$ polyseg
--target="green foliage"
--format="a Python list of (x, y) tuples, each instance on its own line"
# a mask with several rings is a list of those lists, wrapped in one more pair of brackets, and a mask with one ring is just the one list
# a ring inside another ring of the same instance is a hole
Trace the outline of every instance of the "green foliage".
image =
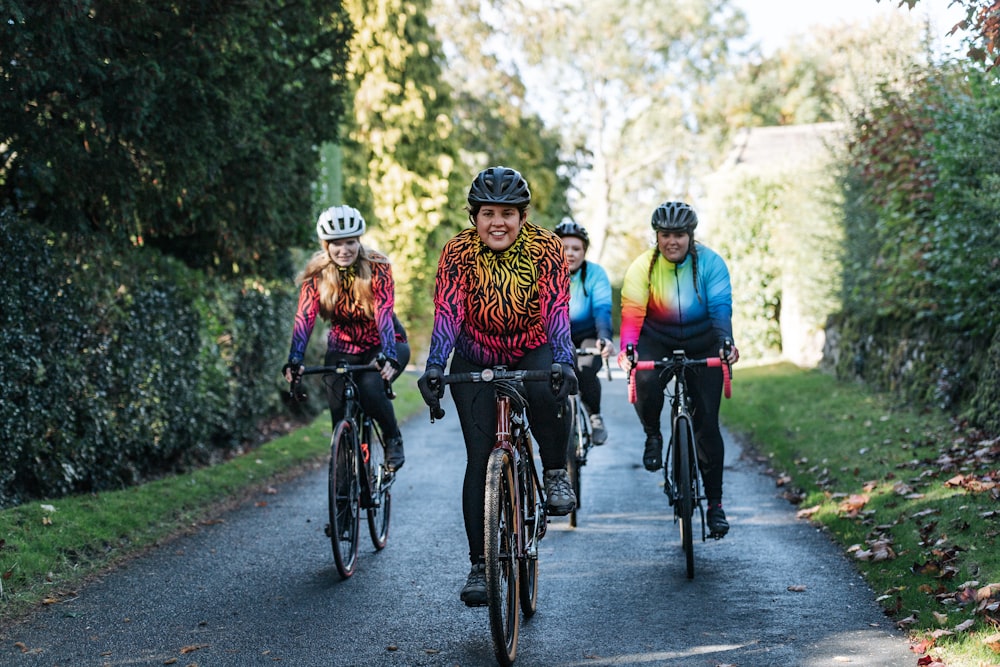
[(343, 80), (350, 26), (338, 2), (273, 0), (248, 3), (177, 3), (160, 0), (120, 6), (98, 0), (38, 2), (12, 1), (4, 15), (1, 73), (6, 90), (0, 101), (0, 202), (46, 227), (75, 234), (92, 231), (123, 241), (156, 245), (195, 267), (226, 274), (256, 272), (277, 276), (290, 271), (283, 256), (289, 240), (303, 239), (302, 221), (311, 218), (309, 189), (316, 173), (316, 145), (334, 138), (343, 109)]
[[(425, 0), (353, 0), (346, 4), (357, 30), (353, 44), (350, 70), (351, 118), (345, 122), (341, 147), (324, 149), (329, 173), (318, 195), (324, 205), (345, 202), (360, 208), (371, 225), (370, 242), (392, 259), (398, 311), (408, 330), (417, 360), (419, 349), (429, 337), (433, 309), (431, 300), (438, 253), (427, 250), (440, 247), (467, 223), (465, 200), (469, 182), (477, 171), (493, 164), (509, 164), (525, 172), (532, 187), (534, 217), (543, 224), (555, 222), (565, 210), (566, 180), (557, 176), (559, 140), (534, 117), (526, 117), (516, 106), (479, 98), (470, 91), (454, 90), (445, 78), (443, 46), (428, 20), (432, 2)], [(454, 35), (455, 25), (450, 22), (448, 35)], [(338, 161), (342, 173), (332, 173)]]
[(749, 358), (767, 358), (781, 353), (780, 321), (782, 298), (781, 267), (781, 243), (778, 237), (780, 225), (779, 207), (783, 187), (775, 182), (766, 182), (756, 177), (741, 183), (734, 195), (727, 199), (721, 218), (725, 226), (717, 249), (727, 261), (733, 285), (733, 319), (734, 333), (742, 354)]
[(980, 424), (995, 423), (989, 416), (998, 396), (987, 379), (997, 377), (997, 357), (976, 352), (987, 349), (1000, 324), (1000, 260), (995, 240), (1000, 233), (1000, 139), (1000, 94), (988, 77), (967, 67), (914, 80), (911, 94), (890, 92), (854, 121), (854, 141), (843, 170), (842, 184), (845, 195), (845, 243), (843, 257), (843, 310), (834, 321), (840, 349), (834, 363), (842, 375), (857, 374), (883, 388), (891, 388), (906, 396), (952, 410), (972, 409), (970, 416)]
[(6, 464), (0, 476), (0, 507), (29, 499), (122, 487), (224, 456), (254, 436), (259, 422), (280, 410), (276, 376), (284, 358), (287, 323), (292, 319), (296, 295), (259, 280), (234, 283), (212, 281), (151, 249), (118, 250), (95, 237), (42, 232), (5, 210), (0, 217), (0, 234), (5, 250), (0, 259), (0, 276), (5, 286), (0, 314), (0, 447)]

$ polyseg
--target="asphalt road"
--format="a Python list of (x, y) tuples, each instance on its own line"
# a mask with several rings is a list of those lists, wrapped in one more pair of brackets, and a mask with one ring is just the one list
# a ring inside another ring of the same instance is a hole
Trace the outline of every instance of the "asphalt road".
[[(84, 587), (75, 599), (42, 609), (22, 623), (0, 631), (0, 664), (20, 667), (154, 665), (436, 666), (495, 665), (485, 609), (467, 609), (457, 598), (468, 571), (467, 546), (461, 521), (460, 488), (465, 459), (457, 417), (446, 403), (447, 417), (432, 425), (424, 413), (403, 425), (408, 460), (394, 489), (391, 532), (387, 549), (376, 554), (364, 532), (358, 572), (348, 581), (340, 581), (324, 531), (326, 505), (325, 470), (319, 468), (251, 500), (216, 522), (175, 540)], [(620, 375), (605, 386), (604, 414), (610, 433), (608, 444), (594, 449), (583, 473), (583, 505), (576, 530), (563, 518), (553, 519), (541, 550), (538, 613), (522, 625), (517, 666), (667, 665), (760, 667), (881, 666), (916, 665), (906, 640), (874, 603), (874, 595), (847, 559), (824, 535), (794, 515), (794, 508), (779, 498), (775, 484), (728, 439), (725, 506), (733, 529), (726, 539), (695, 544), (696, 577), (688, 581), (678, 537), (656, 476), (641, 469), (642, 430), (625, 396), (625, 383)], [(737, 375), (733, 400), (740, 400)]]

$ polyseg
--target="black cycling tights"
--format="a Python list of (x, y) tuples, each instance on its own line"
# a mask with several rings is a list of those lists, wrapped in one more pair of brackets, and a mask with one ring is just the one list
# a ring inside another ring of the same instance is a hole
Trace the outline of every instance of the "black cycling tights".
[[(713, 502), (721, 500), (723, 483), (724, 445), (718, 422), (723, 382), (722, 370), (718, 368), (696, 367), (687, 370), (688, 388), (692, 401), (693, 423), (699, 448), (699, 461), (707, 498)], [(646, 435), (661, 433), (661, 415), (665, 402), (664, 389), (667, 383), (659, 380), (657, 371), (645, 371), (636, 374), (636, 387), (637, 397), (635, 408)], [(671, 356), (675, 347), (661, 343), (645, 336), (641, 336), (637, 347), (640, 360), (657, 360)], [(685, 350), (689, 358), (698, 359), (718, 356), (719, 349), (704, 350)], [(670, 440), (668, 431), (665, 439)]]
[[(495, 396), (492, 385), (465, 383), (450, 386), (466, 444), (467, 462), (463, 487), (463, 512), (472, 563), (476, 563), (484, 555), (484, 504), (485, 482), (488, 460), (494, 444), (496, 423)], [(530, 408), (529, 422), (534, 439), (539, 445), (539, 453), (544, 470), (565, 468), (567, 441), (570, 427), (568, 411), (563, 410), (562, 418), (557, 419), (557, 403), (547, 382), (526, 382), (525, 387)], [(552, 363), (551, 347), (547, 344), (528, 352), (517, 364), (509, 366), (509, 370), (550, 370)], [(448, 372), (457, 373), (481, 371), (484, 367), (470, 362), (455, 354)]]
[[(383, 379), (378, 372), (361, 372), (354, 375), (358, 387), (360, 401), (363, 409), (379, 425), (384, 441), (401, 436), (392, 403), (385, 393)], [(328, 389), (327, 395), (334, 429), (344, 415), (344, 406), (342, 401), (344, 378), (338, 375), (327, 377)], [(328, 351), (325, 357), (325, 365), (333, 366), (342, 361), (350, 365), (371, 363), (381, 351), (381, 345), (360, 355), (354, 355)], [(410, 351), (408, 343), (397, 341), (396, 350), (401, 370), (409, 362)]]
[[(597, 353), (593, 355), (582, 355), (578, 357), (576, 366), (580, 397), (589, 414), (601, 414), (602, 387), (598, 374), (603, 368), (603, 357)], [(573, 342), (579, 349), (596, 348), (598, 339), (592, 338)]]

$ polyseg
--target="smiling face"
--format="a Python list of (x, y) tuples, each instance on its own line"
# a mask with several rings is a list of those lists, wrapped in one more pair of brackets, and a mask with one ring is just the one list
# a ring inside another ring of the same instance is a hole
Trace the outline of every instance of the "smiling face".
[(503, 251), (510, 247), (516, 239), (524, 222), (525, 216), (515, 207), (507, 205), (482, 205), (474, 218), (475, 227), (479, 236), (487, 247), (495, 251)]
[(572, 273), (578, 270), (581, 266), (584, 260), (586, 252), (586, 248), (583, 242), (580, 238), (572, 236), (565, 236), (561, 239), (564, 247), (564, 251), (568, 262), (570, 272)]
[(657, 246), (663, 257), (672, 263), (677, 264), (683, 262), (688, 253), (691, 239), (690, 235), (686, 232), (682, 231), (671, 231), (657, 230)]
[(335, 239), (326, 243), (327, 251), (333, 263), (342, 268), (347, 267), (353, 264), (357, 258), (360, 250), (360, 244), (359, 237), (353, 237), (342, 239)]

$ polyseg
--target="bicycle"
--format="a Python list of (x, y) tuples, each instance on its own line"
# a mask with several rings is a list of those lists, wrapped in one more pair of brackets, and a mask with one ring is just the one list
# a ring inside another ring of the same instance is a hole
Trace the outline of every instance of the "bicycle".
[[(694, 578), (693, 521), (695, 509), (700, 513), (702, 542), (706, 540), (704, 500), (706, 502), (698, 460), (697, 446), (691, 413), (685, 369), (699, 367), (722, 367), (724, 394), (727, 399), (731, 396), (731, 370), (721, 357), (713, 357), (705, 359), (689, 359), (683, 350), (675, 350), (672, 357), (666, 357), (660, 360), (634, 361), (634, 346), (628, 345), (625, 352), (632, 365), (632, 371), (629, 375), (629, 402), (635, 403), (635, 383), (631, 373), (640, 370), (659, 370), (662, 376), (667, 373), (667, 388), (672, 378), (675, 386), (672, 393), (667, 389), (671, 413), (671, 434), (664, 466), (664, 492), (674, 510), (674, 522), (679, 524), (681, 542), (685, 555), (687, 579)], [(720, 539), (721, 535), (710, 534), (713, 538)]]
[[(523, 391), (523, 382), (547, 380), (555, 393), (562, 384), (561, 366), (555, 363), (550, 370), (509, 370), (503, 365), (474, 372), (443, 375), (433, 389), (440, 393), (445, 385), (464, 383), (490, 383), (494, 386), (496, 405), (496, 440), (488, 461), (484, 513), (487, 602), (494, 651), (499, 664), (509, 667), (516, 658), (521, 613), (529, 619), (537, 609), (538, 581), (538, 544), (547, 531), (544, 489), (533, 454), (528, 417), (528, 403)], [(430, 409), (432, 422), (443, 417), (444, 413), (439, 404)]]
[[(321, 374), (332, 391), (334, 378), (343, 377), (343, 394), (344, 416), (335, 426), (331, 440), (328, 470), (328, 504), (329, 520), (324, 533), (330, 538), (336, 567), (343, 580), (351, 577), (356, 569), (359, 549), (361, 509), (366, 511), (370, 537), (376, 551), (382, 550), (387, 544), (391, 511), (391, 487), (396, 476), (386, 468), (384, 442), (379, 427), (361, 406), (354, 374), (364, 372), (379, 372), (379, 367), (374, 364), (363, 365), (342, 363), (332, 366), (309, 366), (294, 380), (289, 393), (297, 401), (305, 400), (306, 395), (301, 386), (301, 376)], [(387, 396), (391, 399), (395, 396), (388, 381), (384, 385)]]
[[(567, 449), (567, 471), (577, 499), (577, 505), (569, 515), (569, 525), (575, 528), (577, 524), (577, 510), (582, 507), (582, 497), (581, 468), (586, 465), (589, 452), (594, 445), (592, 438), (591, 424), (589, 420), (590, 416), (583, 403), (580, 392), (569, 397), (569, 409), (571, 413), (571, 426)], [(602, 350), (598, 347), (575, 349), (575, 356), (600, 355)], [(610, 368), (606, 357), (603, 361), (608, 380), (611, 380)]]

